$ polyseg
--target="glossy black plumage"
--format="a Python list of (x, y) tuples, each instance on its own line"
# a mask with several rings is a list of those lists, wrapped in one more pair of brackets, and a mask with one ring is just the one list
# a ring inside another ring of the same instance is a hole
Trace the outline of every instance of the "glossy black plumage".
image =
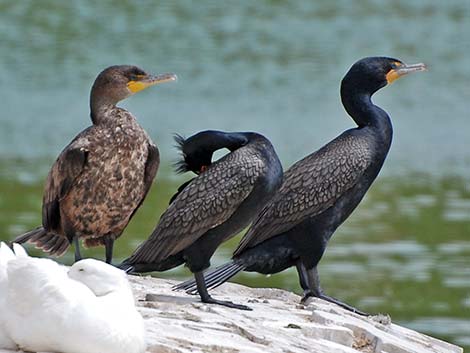
[[(240, 231), (250, 223), (266, 203), (270, 200), (281, 184), (282, 178), (282, 167), (270, 142), (264, 136), (254, 133), (225, 133), (217, 131), (206, 131), (196, 135), (180, 144), (184, 159), (179, 169), (198, 171), (200, 165), (209, 166), (188, 184), (184, 187), (161, 217), (157, 226), (151, 235), (120, 267), (133, 272), (164, 271), (179, 265), (185, 263), (199, 281), (199, 292), (203, 301), (227, 305), (227, 303), (214, 301), (205, 291), (205, 285), (200, 282), (202, 271), (209, 267), (211, 257), (219, 245)], [(211, 163), (212, 153), (216, 150), (225, 147), (232, 151), (215, 162)], [(194, 143), (196, 147), (191, 153), (187, 148)], [(230, 307), (246, 308), (228, 303)]]
[[(341, 99), (346, 110), (359, 127), (348, 130), (320, 149), (296, 163), (285, 173), (283, 184), (275, 196), (262, 211), (241, 241), (233, 256), (233, 261), (205, 275), (208, 288), (213, 288), (221, 284), (240, 271), (252, 271), (268, 274), (279, 272), (293, 266), (297, 267), (301, 286), (304, 290), (304, 300), (310, 296), (316, 296), (336, 303), (350, 310), (357, 310), (324, 294), (320, 286), (317, 267), (330, 238), (336, 230), (357, 206), (378, 174), (389, 150), (392, 138), (392, 126), (388, 114), (371, 102), (371, 97), (376, 91), (405, 73), (424, 70), (424, 65), (408, 66), (395, 59), (376, 57), (363, 59), (354, 64), (344, 78), (341, 85)], [(194, 290), (194, 282), (189, 281), (178, 286), (178, 289)]]
[[(177, 173), (184, 173), (190, 171), (198, 175), (207, 169), (212, 162), (213, 153), (220, 149), (225, 148), (232, 152), (240, 147), (244, 146), (249, 141), (243, 134), (233, 133), (228, 134), (220, 131), (211, 130), (207, 130), (196, 134), (186, 139), (180, 135), (175, 133), (176, 148), (180, 151), (181, 157), (175, 164), (175, 169)], [(176, 192), (169, 200), (170, 205), (181, 192), (195, 178), (192, 178), (181, 185)]]

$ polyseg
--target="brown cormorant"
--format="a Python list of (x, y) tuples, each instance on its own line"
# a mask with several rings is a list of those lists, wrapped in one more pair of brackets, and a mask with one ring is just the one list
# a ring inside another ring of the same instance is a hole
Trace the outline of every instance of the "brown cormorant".
[(122, 65), (108, 67), (98, 75), (91, 90), (90, 103), (92, 125), (77, 135), (61, 153), (51, 168), (45, 184), (42, 213), (42, 226), (16, 238), (14, 242), (21, 243), (28, 242), (33, 243), (44, 251), (57, 256), (64, 254), (71, 243), (75, 244), (75, 261), (80, 260), (79, 239), (82, 239), (86, 247), (104, 245), (106, 249), (106, 262), (111, 263), (114, 240), (119, 237), (135, 212), (141, 204), (149, 190), (159, 165), (159, 154), (158, 149), (130, 112), (116, 106), (118, 102), (152, 85), (175, 80), (176, 76), (172, 74), (150, 75), (135, 66)]
[[(311, 296), (318, 297), (340, 305), (346, 309), (364, 314), (352, 307), (324, 294), (320, 286), (317, 266), (333, 233), (344, 222), (359, 203), (380, 171), (390, 147), (392, 139), (392, 127), (390, 119), (386, 112), (372, 103), (371, 96), (377, 91), (401, 76), (426, 69), (423, 64), (407, 65), (396, 59), (381, 57), (369, 57), (356, 62), (342, 80), (341, 89), (341, 100), (347, 112), (359, 126), (346, 131), (323, 147), (294, 164), (285, 174), (283, 185), (274, 197), (261, 212), (239, 244), (233, 255), (233, 260), (206, 274), (205, 278), (208, 289), (215, 288), (229, 279), (240, 271), (251, 271), (267, 274), (277, 273), (293, 266), (297, 268), (301, 286), (304, 291), (303, 303)], [(194, 292), (195, 284), (193, 280), (177, 285), (176, 289), (185, 289), (189, 292)]]
[[(198, 292), (203, 302), (219, 304), (240, 309), (249, 309), (245, 306), (214, 299), (207, 292), (202, 272), (210, 266), (210, 259), (218, 246), (236, 234), (249, 224), (280, 187), (282, 180), (282, 167), (271, 143), (262, 135), (250, 132), (227, 133), (218, 131), (204, 131), (184, 141), (179, 140), (185, 162), (179, 165), (180, 170), (199, 170), (200, 174), (184, 187), (161, 217), (159, 223), (148, 239), (138, 247), (134, 253), (119, 266), (129, 272), (165, 271), (185, 263), (194, 275)], [(212, 164), (212, 152), (225, 147), (232, 151)], [(201, 172), (201, 166), (207, 167), (205, 171)], [(190, 152), (193, 159), (187, 157)]]

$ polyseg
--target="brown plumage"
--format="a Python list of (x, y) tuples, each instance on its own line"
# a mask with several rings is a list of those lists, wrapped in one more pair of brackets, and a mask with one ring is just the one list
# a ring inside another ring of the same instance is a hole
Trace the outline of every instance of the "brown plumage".
[(16, 238), (14, 242), (30, 242), (53, 255), (60, 256), (66, 251), (70, 243), (74, 240), (76, 260), (81, 258), (78, 247), (78, 239), (82, 239), (85, 247), (106, 245), (106, 261), (111, 263), (113, 242), (119, 237), (135, 212), (141, 204), (149, 190), (159, 165), (159, 153), (157, 148), (130, 112), (115, 106), (118, 102), (139, 91), (157, 83), (175, 80), (176, 76), (172, 74), (152, 76), (134, 66), (112, 66), (100, 73), (94, 83), (90, 97), (91, 117), (93, 125), (81, 132), (61, 153), (52, 167), (46, 181), (43, 202), (42, 226)]

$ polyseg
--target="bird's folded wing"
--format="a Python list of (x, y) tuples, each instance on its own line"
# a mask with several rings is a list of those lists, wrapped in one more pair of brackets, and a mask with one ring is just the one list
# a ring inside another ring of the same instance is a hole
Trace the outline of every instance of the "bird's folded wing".
[(87, 157), (88, 153), (86, 136), (88, 129), (77, 136), (61, 153), (55, 162), (50, 171), (46, 180), (45, 189), (43, 200), (43, 225), (46, 230), (55, 229), (59, 226), (60, 218), (60, 213), (59, 206), (61, 199), (66, 196), (76, 181), (77, 177), (81, 174), (87, 162)]
[(193, 243), (209, 230), (225, 222), (237, 209), (252, 191), (258, 177), (266, 167), (262, 159), (255, 155), (248, 155), (242, 148), (227, 155), (218, 161), (212, 164), (208, 170), (197, 177), (184, 188), (161, 217), (159, 223), (149, 239), (142, 243), (130, 258), (124, 261), (128, 263), (155, 263), (179, 252)]
[(65, 303), (73, 302), (74, 298), (83, 297), (83, 293), (79, 293), (74, 287), (69, 287), (72, 280), (67, 277), (67, 268), (49, 259), (42, 259), (30, 257), (18, 257), (9, 262), (7, 270), (8, 274), (8, 303), (14, 311), (23, 315), (27, 315), (36, 310), (47, 310), (48, 306), (51, 309)]
[(369, 145), (365, 141), (347, 134), (343, 134), (319, 150), (296, 163), (285, 172), (283, 184), (275, 196), (262, 211), (253, 223), (235, 251), (234, 256), (241, 253), (244, 249), (255, 246), (260, 243), (285, 232), (309, 218), (318, 215), (330, 207), (351, 188), (357, 184), (370, 162), (372, 157)]

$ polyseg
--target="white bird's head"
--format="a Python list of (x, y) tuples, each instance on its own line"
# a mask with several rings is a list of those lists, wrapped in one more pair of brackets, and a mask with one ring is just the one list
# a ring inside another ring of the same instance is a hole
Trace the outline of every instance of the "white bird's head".
[(101, 261), (93, 259), (86, 259), (77, 262), (73, 265), (72, 265), (68, 274), (70, 278), (80, 282), (87, 286), (98, 297), (106, 295), (123, 289), (130, 292), (130, 287), (125, 272)]

